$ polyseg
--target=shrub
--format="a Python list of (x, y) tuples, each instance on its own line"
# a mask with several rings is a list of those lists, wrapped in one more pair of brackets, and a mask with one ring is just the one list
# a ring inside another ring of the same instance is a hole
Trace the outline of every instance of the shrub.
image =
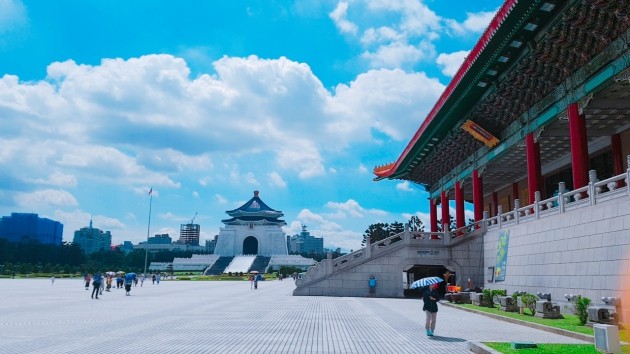
[(506, 296), (507, 291), (506, 290), (494, 289), (484, 289), (483, 292), (483, 298), (482, 306), (487, 307), (493, 308), (498, 301), (497, 297), (500, 296)]
[(535, 315), (536, 311), (536, 300), (537, 302), (538, 298), (536, 295), (528, 293), (524, 293), (526, 294), (521, 295), (521, 301), (525, 307), (529, 309), (531, 311), (532, 315)]
[(582, 297), (581, 295), (577, 295), (573, 303), (574, 303), (573, 312), (578, 318), (580, 325), (585, 325), (588, 319), (588, 307), (592, 301), (586, 297)]

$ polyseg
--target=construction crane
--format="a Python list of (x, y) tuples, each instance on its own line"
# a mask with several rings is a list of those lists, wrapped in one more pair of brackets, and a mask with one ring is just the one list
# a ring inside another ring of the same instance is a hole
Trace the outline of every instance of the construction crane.
[(198, 213), (197, 211), (191, 220), (190, 223), (190, 224), (194, 224), (194, 221)]

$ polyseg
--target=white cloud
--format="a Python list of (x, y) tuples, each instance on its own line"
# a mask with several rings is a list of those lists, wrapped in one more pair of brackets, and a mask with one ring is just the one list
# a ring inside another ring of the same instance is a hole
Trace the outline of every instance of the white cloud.
[(337, 7), (329, 14), (330, 18), (334, 21), (335, 25), (339, 28), (340, 32), (344, 33), (348, 33), (355, 34), (358, 29), (356, 25), (347, 19), (348, 2), (342, 2), (344, 1), (338, 3)]
[(90, 226), (89, 225), (90, 220), (92, 220), (94, 229), (95, 227), (103, 231), (110, 231), (112, 234), (112, 239), (118, 233), (125, 231), (127, 227), (125, 224), (116, 218), (103, 215), (92, 215), (89, 213), (82, 210), (63, 211), (58, 210), (54, 212), (54, 219), (60, 221), (64, 226), (64, 233), (68, 231), (71, 235), (75, 231), (81, 228)]
[[(22, 1), (18, 0), (0, 0), (0, 34), (4, 32), (10, 31), (20, 27), (26, 24), (28, 22), (26, 9)], [(0, 44), (2, 41), (0, 38)]]
[(371, 137), (371, 128), (379, 131), (396, 140), (405, 140), (411, 138), (412, 133), (418, 128), (421, 119), (426, 116), (445, 87), (438, 80), (429, 78), (423, 73), (406, 73), (401, 70), (372, 70), (360, 75), (348, 85), (340, 84), (335, 89), (335, 95), (332, 107), (337, 115), (344, 118), (328, 123), (328, 131), (337, 136), (343, 136), (343, 140), (349, 140), (351, 135), (356, 139), (362, 137)]
[(461, 23), (454, 20), (447, 20), (446, 22), (449, 27), (457, 34), (461, 35), (471, 33), (471, 32), (476, 33), (481, 32), (486, 29), (489, 24), (495, 15), (497, 11), (491, 11), (489, 12), (467, 13), (467, 17), (465, 21)]
[(326, 219), (324, 216), (315, 213), (308, 209), (302, 209), (294, 221), (289, 224), (290, 226), (284, 228), (284, 231), (290, 235), (300, 232), (302, 224), (307, 225), (308, 229), (312, 236), (324, 238), (325, 247), (330, 247), (334, 248), (339, 247), (348, 250), (352, 249), (354, 250), (359, 249), (363, 238), (361, 233), (344, 229), (341, 225)]
[(368, 173), (368, 169), (364, 164), (360, 164), (358, 168), (358, 171), (363, 174), (366, 173)]
[(26, 180), (37, 184), (41, 184), (48, 185), (63, 187), (75, 187), (77, 184), (77, 180), (74, 175), (70, 175), (57, 171), (51, 174), (45, 179), (39, 178), (31, 180)]
[(286, 181), (283, 179), (281, 175), (274, 171), (268, 174), (268, 176), (271, 184), (277, 187), (281, 188), (285, 188), (287, 185)]
[(396, 189), (400, 191), (407, 192), (412, 192), (413, 190), (410, 185), (409, 181), (405, 181), (396, 184)]
[(198, 197), (200, 197), (198, 192), (197, 191), (193, 191), (192, 194), (193, 198), (198, 199), (200, 198)]
[(457, 51), (459, 52), (447, 53), (442, 53), (437, 57), (436, 62), (441, 68), (442, 74), (449, 76), (454, 76), (468, 55), (469, 51)]
[(227, 204), (228, 200), (223, 196), (219, 194), (215, 194), (215, 200), (220, 204)]
[(78, 205), (76, 198), (70, 193), (64, 190), (54, 189), (44, 189), (26, 193), (17, 193), (15, 197), (16, 203), (21, 207), (26, 209), (35, 210), (40, 209), (45, 206), (74, 206)]
[(360, 206), (358, 202), (352, 199), (350, 199), (345, 202), (341, 203), (334, 202), (330, 202), (326, 203), (326, 207), (334, 210), (336, 212), (332, 216), (336, 218), (344, 218), (348, 216), (356, 218), (363, 218), (365, 214), (380, 215), (387, 215), (387, 212), (377, 209), (371, 209), (367, 210)]
[(423, 58), (434, 56), (435, 50), (433, 44), (426, 42), (422, 42), (418, 47), (414, 45), (400, 42), (394, 42), (389, 44), (380, 46), (373, 52), (365, 52), (360, 56), (367, 60), (371, 68), (390, 68), (392, 69), (406, 66), (415, 63)]

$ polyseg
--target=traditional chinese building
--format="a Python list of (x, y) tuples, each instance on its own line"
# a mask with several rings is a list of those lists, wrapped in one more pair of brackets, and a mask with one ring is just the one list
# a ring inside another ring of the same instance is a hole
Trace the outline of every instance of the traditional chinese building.
[[(342, 257), (323, 261), (307, 273), (297, 284), (296, 295), (367, 296), (367, 279), (373, 273), (379, 280), (376, 296), (403, 296), (403, 285), (398, 279), (400, 274), (440, 275), (440, 269), (435, 268), (435, 274), (421, 273), (432, 267), (444, 267), (456, 272), (455, 282), (461, 286), (499, 287), (508, 291), (549, 292), (556, 301), (568, 293), (581, 294), (592, 299), (620, 294), (620, 278), (628, 272), (630, 232), (630, 156), (630, 8), (627, 1), (607, 0), (506, 0), (445, 90), (406, 147), (394, 162), (374, 168), (375, 180), (392, 179), (409, 181), (423, 186), (427, 190), (430, 215), (430, 233), (405, 232)], [(474, 210), (474, 225), (468, 225), (463, 214), (468, 202)], [(456, 230), (449, 230), (449, 207), (454, 198)], [(440, 221), (444, 232), (437, 232)]]
[(214, 253), (221, 256), (254, 255), (263, 256), (284, 255), (288, 254), (285, 234), (281, 227), (287, 225), (285, 221), (280, 219), (284, 214), (267, 206), (259, 197), (259, 192), (255, 191), (253, 197), (239, 208), (233, 210), (225, 211), (231, 218), (222, 220), (226, 227), (220, 229)]

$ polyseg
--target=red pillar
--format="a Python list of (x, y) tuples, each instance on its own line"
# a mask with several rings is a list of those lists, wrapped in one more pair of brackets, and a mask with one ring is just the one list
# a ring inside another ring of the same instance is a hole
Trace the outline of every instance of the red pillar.
[(459, 228), (463, 227), (466, 225), (464, 209), (464, 196), (463, 187), (459, 181), (455, 183), (455, 190), (456, 212), (456, 227)]
[(578, 107), (577, 103), (571, 103), (568, 108), (568, 113), (570, 136), (572, 169), (573, 177), (573, 188), (576, 189), (588, 185), (588, 155), (586, 129), (586, 125), (584, 117), (579, 115)]
[(526, 135), (526, 143), (527, 165), (528, 186), (529, 192), (529, 202), (530, 204), (534, 203), (536, 191), (541, 191), (540, 185), (541, 177), (541, 172), (540, 155), (538, 145), (539, 144), (534, 142), (534, 137), (532, 133)]
[(493, 192), (492, 196), (493, 204), (493, 216), (497, 216), (498, 214), (498, 196), (497, 192)]
[(474, 170), (472, 174), (473, 194), (474, 215), (474, 219), (476, 222), (483, 219), (483, 210), (484, 212), (483, 203), (483, 188), (482, 177), (479, 175), (477, 170)]
[(437, 224), (438, 226), (437, 219), (437, 204), (435, 199), (431, 198), (429, 199), (430, 203), (430, 232), (437, 232)]
[(623, 173), (623, 160), (621, 144), (620, 134), (613, 134), (611, 137), (611, 144), (613, 164), (613, 171), (614, 175), (618, 175)]
[(442, 226), (442, 230), (445, 231), (449, 229), (450, 229), (450, 223), (449, 206), (448, 191), (442, 191), (441, 194), (441, 202)]

